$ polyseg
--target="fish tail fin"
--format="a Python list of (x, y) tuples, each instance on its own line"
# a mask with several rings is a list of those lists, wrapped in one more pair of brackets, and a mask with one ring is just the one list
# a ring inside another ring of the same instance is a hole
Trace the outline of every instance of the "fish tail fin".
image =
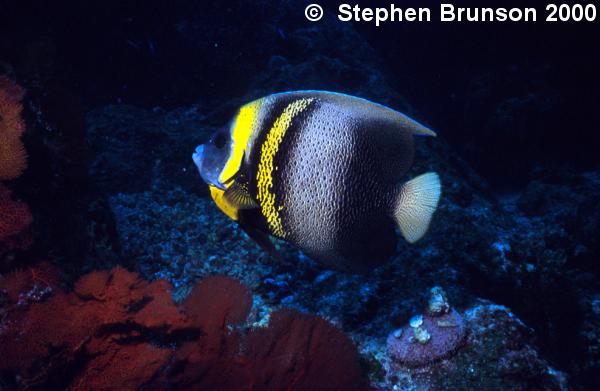
[(438, 174), (434, 172), (430, 172), (421, 175), (401, 185), (396, 197), (393, 214), (403, 236), (409, 243), (413, 243), (420, 239), (426, 233), (432, 218), (433, 214), (437, 208), (441, 193), (441, 184)]

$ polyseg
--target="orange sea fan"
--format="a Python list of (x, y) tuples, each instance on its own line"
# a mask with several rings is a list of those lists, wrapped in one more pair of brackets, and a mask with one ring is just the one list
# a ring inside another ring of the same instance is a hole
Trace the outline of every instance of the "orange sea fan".
[(25, 170), (27, 163), (27, 156), (22, 142), (20, 138), (25, 129), (25, 124), (21, 117), (22, 105), (20, 102), (24, 94), (24, 90), (6, 76), (0, 76), (0, 180), (8, 180), (16, 178)]

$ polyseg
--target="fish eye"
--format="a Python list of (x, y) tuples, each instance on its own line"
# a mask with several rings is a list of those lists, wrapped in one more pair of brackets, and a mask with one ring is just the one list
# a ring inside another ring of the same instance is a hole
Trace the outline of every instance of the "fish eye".
[(216, 148), (221, 149), (227, 144), (227, 137), (226, 133), (222, 132), (218, 132), (213, 141)]

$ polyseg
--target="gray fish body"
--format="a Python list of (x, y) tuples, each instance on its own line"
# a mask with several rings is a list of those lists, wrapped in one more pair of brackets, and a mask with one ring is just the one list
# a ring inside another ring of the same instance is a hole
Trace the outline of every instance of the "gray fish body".
[[(398, 123), (382, 116), (380, 108), (372, 103), (339, 96), (324, 95), (319, 99), (312, 111), (306, 113), (304, 120), (299, 120), (289, 129), (290, 147), (283, 151), (281, 173), (273, 185), (281, 189), (284, 227), (289, 234), (286, 239), (301, 248), (314, 258), (323, 260), (329, 265), (342, 265), (353, 269), (391, 255), (395, 247), (394, 223), (390, 216), (397, 184), (412, 162), (413, 154), (413, 136), (399, 128)], [(316, 95), (308, 94), (298, 94), (303, 97)]]

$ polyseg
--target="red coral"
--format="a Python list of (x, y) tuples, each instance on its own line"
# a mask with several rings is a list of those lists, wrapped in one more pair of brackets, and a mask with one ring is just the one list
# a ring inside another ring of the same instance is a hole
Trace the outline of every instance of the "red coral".
[(252, 305), (252, 297), (248, 289), (237, 280), (224, 276), (214, 276), (206, 278), (194, 287), (192, 291), (183, 304), (189, 317), (197, 324), (210, 329), (216, 328), (222, 330), (228, 324), (237, 324), (243, 322), (247, 317)]
[(79, 297), (84, 300), (89, 300), (94, 299), (102, 302), (105, 298), (105, 294), (106, 288), (109, 283), (113, 273), (106, 271), (95, 271), (83, 276), (75, 283), (74, 292)]
[(176, 354), (169, 375), (169, 381), (178, 389), (190, 389), (205, 390), (209, 389), (230, 390), (243, 390), (250, 380), (246, 363), (238, 354), (240, 335), (236, 330), (230, 331), (227, 326), (244, 322), (252, 306), (252, 297), (248, 289), (238, 281), (224, 276), (213, 276), (203, 280), (194, 288), (183, 304), (188, 315), (194, 324), (202, 329), (203, 335), (198, 340), (184, 344)]
[[(60, 291), (55, 274), (56, 270), (47, 264), (43, 263), (33, 268), (17, 272), (0, 278), (0, 288), (6, 292), (8, 302), (3, 306), (8, 315), (0, 326), (0, 355), (5, 358), (0, 364), (0, 369), (9, 369), (20, 368), (27, 371), (37, 359), (46, 355), (48, 348), (45, 344), (60, 346), (66, 338), (63, 333), (71, 330), (70, 326), (64, 329), (59, 323), (67, 318), (61, 314), (50, 317), (45, 316), (44, 311), (37, 311), (47, 306), (44, 301), (47, 297), (36, 297), (36, 293), (43, 289), (49, 289), (49, 294)], [(68, 306), (63, 295), (59, 294), (52, 297), (53, 305), (59, 309), (64, 306)], [(47, 329), (59, 327), (51, 337), (46, 339)]]
[(350, 339), (329, 323), (315, 316), (302, 314), (292, 310), (283, 309), (273, 313), (267, 328), (253, 330), (246, 339), (245, 350), (254, 376), (252, 390), (365, 390), (366, 385), (360, 374), (357, 351)]
[(183, 305), (193, 320), (205, 333), (199, 340), (185, 344), (176, 354), (169, 375), (171, 385), (178, 389), (208, 390), (213, 389), (224, 390), (360, 390), (368, 388), (361, 376), (356, 348), (343, 333), (327, 322), (315, 316), (302, 314), (292, 310), (280, 310), (272, 314), (268, 327), (255, 329), (244, 337), (236, 329), (228, 330), (227, 325), (244, 321), (251, 307), (251, 298), (248, 289), (235, 280), (220, 276), (207, 278), (197, 286)]
[[(334, 327), (317, 317), (288, 310), (275, 311), (267, 328), (254, 330), (246, 336), (239, 330), (229, 326), (244, 322), (252, 305), (251, 293), (236, 280), (220, 276), (207, 278), (195, 287), (181, 309), (174, 304), (170, 296), (170, 286), (166, 281), (147, 282), (120, 267), (111, 271), (93, 272), (76, 281), (74, 292), (66, 293), (59, 288), (52, 276), (24, 272), (0, 279), (0, 286), (8, 292), (2, 309), (6, 314), (0, 326), (0, 371), (13, 372), (20, 388), (60, 388), (77, 390), (137, 389), (141, 387), (153, 389), (285, 390), (341, 389), (348, 390), (364, 389), (365, 383), (360, 376), (356, 351), (350, 340)], [(42, 283), (47, 280), (53, 293), (52, 297), (30, 302), (24, 306), (17, 304), (24, 292)]]
[(165, 366), (172, 354), (172, 350), (144, 343), (129, 344), (125, 346), (120, 346), (108, 340), (104, 340), (101, 348), (96, 352), (97, 356), (87, 364), (84, 372), (74, 380), (68, 389), (75, 390), (135, 390), (141, 387), (149, 385), (158, 371)]
[(23, 270), (14, 272), (5, 276), (0, 275), (0, 289), (5, 290), (8, 298), (11, 302), (18, 302), (20, 295), (24, 292), (28, 292), (35, 288), (35, 286), (48, 287), (56, 289), (60, 286), (56, 269), (46, 262), (42, 262), (37, 265)]
[[(8, 302), (4, 307), (8, 314), (0, 333), (0, 369), (20, 372), (24, 388), (43, 385), (56, 386), (54, 376), (79, 362), (85, 363), (84, 368), (73, 381), (72, 388), (113, 389), (116, 382), (121, 382), (127, 390), (134, 382), (139, 386), (148, 380), (157, 369), (165, 366), (173, 351), (166, 346), (175, 338), (174, 333), (194, 335), (193, 328), (184, 315), (174, 304), (170, 296), (168, 283), (161, 281), (150, 283), (140, 279), (138, 275), (117, 267), (110, 272), (94, 272), (78, 281), (73, 293), (67, 294), (55, 286), (53, 296), (44, 302), (33, 303), (28, 307), (18, 306), (16, 291), (29, 289), (22, 273), (0, 280), (1, 286), (8, 291)], [(165, 344), (160, 349), (154, 344)], [(45, 370), (38, 370), (41, 364)]]

